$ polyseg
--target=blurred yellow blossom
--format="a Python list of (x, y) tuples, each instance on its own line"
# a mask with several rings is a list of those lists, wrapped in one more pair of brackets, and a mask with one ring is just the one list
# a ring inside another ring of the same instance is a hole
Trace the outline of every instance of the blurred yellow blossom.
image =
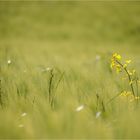
[[(112, 55), (111, 62), (111, 68), (116, 70), (117, 73), (119, 73), (123, 71), (127, 76), (128, 81), (131, 91), (131, 93), (134, 97), (132, 98), (136, 97), (137, 94), (138, 96), (138, 82), (139, 84), (138, 78), (136, 72), (136, 70), (135, 69), (131, 70), (128, 68), (128, 64), (132, 62), (131, 61), (130, 59), (125, 61), (123, 64), (123, 61), (120, 59), (122, 59), (121, 55), (117, 54), (119, 53), (115, 53)], [(128, 95), (128, 92), (125, 91), (119, 95), (122, 96), (126, 96), (130, 95), (130, 92)]]
[(131, 63), (131, 60), (126, 60), (127, 65), (128, 64)]

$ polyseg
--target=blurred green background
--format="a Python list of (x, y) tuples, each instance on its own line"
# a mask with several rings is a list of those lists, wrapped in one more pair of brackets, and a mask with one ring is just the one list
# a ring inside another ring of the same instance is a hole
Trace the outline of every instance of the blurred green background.
[[(109, 52), (113, 52), (118, 51), (121, 53), (134, 53), (138, 56), (140, 37), (140, 30), (139, 1), (74, 1), (13, 1), (0, 1), (0, 31), (1, 47), (6, 45), (11, 47), (8, 48), (14, 48), (11, 46), (24, 53), (25, 49), (29, 54), (31, 58), (30, 52), (38, 51), (34, 54), (41, 52), (37, 50), (42, 50), (46, 56), (47, 47), (49, 49), (48, 54), (49, 55), (49, 51), (59, 52), (57, 54), (69, 56), (73, 55), (77, 58), (80, 54), (93, 57), (94, 53)], [(38, 54), (37, 55), (41, 60), (42, 55)], [(76, 52), (77, 55), (73, 54)]]
[[(124, 59), (132, 59), (132, 67), (136, 68), (138, 75), (140, 68), (140, 58), (139, 54), (140, 50), (140, 1), (117, 1), (113, 0), (97, 1), (26, 1), (12, 1), (0, 1), (0, 80), (0, 102), (1, 106), (0, 113), (0, 138), (80, 138), (104, 138), (108, 139), (119, 138), (140, 138), (138, 120), (140, 115), (139, 110), (135, 110), (130, 104), (117, 100), (106, 106), (107, 110), (98, 120), (96, 114), (102, 107), (97, 108), (96, 94), (99, 94), (104, 103), (126, 88), (130, 88), (125, 83), (119, 80), (122, 77), (114, 74), (110, 68), (110, 59), (113, 52), (116, 52), (122, 55)], [(52, 110), (48, 101), (50, 74), (49, 68), (54, 68), (54, 74), (52, 92), (55, 96), (54, 105), (54, 109)], [(84, 104), (84, 109), (80, 112), (76, 112), (75, 108)], [(23, 113), (28, 114), (24, 117)]]

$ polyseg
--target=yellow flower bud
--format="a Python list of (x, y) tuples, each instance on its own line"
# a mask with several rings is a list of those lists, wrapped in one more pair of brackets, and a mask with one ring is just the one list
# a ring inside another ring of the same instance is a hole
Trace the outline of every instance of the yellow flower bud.
[(123, 68), (126, 68), (127, 66), (127, 64), (125, 64), (124, 63)]
[(129, 85), (132, 85), (133, 83), (132, 79), (129, 83)]
[(127, 65), (128, 64), (131, 63), (131, 60), (126, 60)]

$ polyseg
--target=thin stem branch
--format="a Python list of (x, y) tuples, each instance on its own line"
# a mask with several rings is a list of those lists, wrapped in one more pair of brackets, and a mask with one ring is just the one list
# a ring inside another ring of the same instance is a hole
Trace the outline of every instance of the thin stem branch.
[(0, 105), (3, 106), (2, 95), (2, 89), (1, 84), (2, 86), (1, 82), (2, 83), (0, 78)]
[(54, 75), (53, 72), (53, 68), (50, 72), (50, 76), (49, 85), (49, 102), (51, 103), (52, 90), (52, 83)]
[(137, 97), (139, 96), (139, 92), (138, 85), (138, 77), (136, 77), (136, 85)]
[[(131, 76), (128, 71), (126, 67), (122, 66), (124, 65), (122, 64), (118, 61), (116, 59), (116, 61), (124, 70), (127, 74), (129, 81), (129, 83), (131, 83), (132, 79)], [(133, 84), (134, 83), (130, 84), (131, 89), (132, 92), (135, 97), (135, 94)]]

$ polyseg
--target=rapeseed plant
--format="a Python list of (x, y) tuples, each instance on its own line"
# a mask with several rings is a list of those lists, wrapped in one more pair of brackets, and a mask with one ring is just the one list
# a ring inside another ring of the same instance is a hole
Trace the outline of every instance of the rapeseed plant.
[(121, 97), (125, 97), (129, 98), (129, 101), (139, 100), (140, 99), (138, 91), (138, 77), (136, 73), (136, 70), (134, 69), (132, 70), (128, 69), (128, 66), (131, 62), (131, 60), (126, 60), (124, 64), (122, 61), (122, 59), (121, 55), (120, 55), (116, 53), (115, 52), (112, 56), (111, 61), (111, 68), (116, 70), (117, 73), (120, 73), (124, 71), (126, 73), (129, 84), (131, 91), (124, 91), (119, 94)]

